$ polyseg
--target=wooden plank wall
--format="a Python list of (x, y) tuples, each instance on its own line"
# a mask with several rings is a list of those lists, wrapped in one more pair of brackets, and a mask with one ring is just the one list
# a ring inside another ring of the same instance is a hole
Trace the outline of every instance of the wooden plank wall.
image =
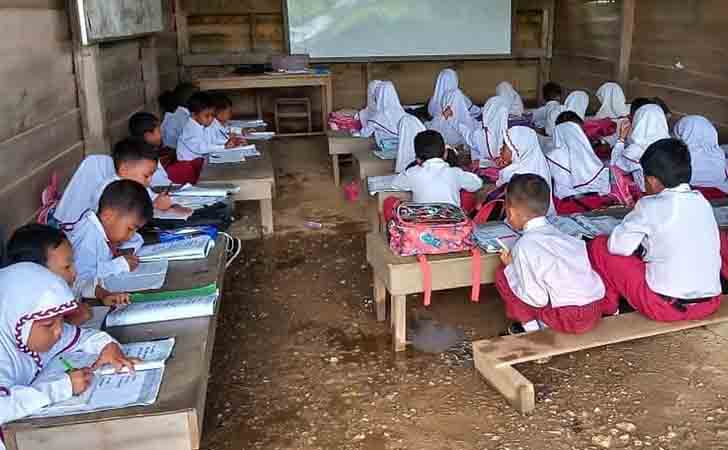
[(0, 52), (3, 61), (0, 67), (0, 182), (0, 225), (6, 233), (31, 219), (39, 208), (41, 192), (49, 182), (52, 174), (57, 173), (64, 185), (83, 156), (84, 150), (80, 113), (75, 84), (72, 39), (64, 0), (49, 0), (40, 2), (14, 1), (0, 3), (0, 27), (3, 31), (3, 37), (0, 41)]

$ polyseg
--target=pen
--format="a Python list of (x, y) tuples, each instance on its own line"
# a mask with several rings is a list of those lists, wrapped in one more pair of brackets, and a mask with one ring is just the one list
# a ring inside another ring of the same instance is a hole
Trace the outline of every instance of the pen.
[(66, 374), (67, 373), (75, 370), (75, 369), (67, 360), (62, 357), (60, 357), (60, 361), (63, 365), (65, 369)]
[(219, 129), (219, 131), (225, 139), (230, 139), (229, 135), (228, 135), (221, 129)]

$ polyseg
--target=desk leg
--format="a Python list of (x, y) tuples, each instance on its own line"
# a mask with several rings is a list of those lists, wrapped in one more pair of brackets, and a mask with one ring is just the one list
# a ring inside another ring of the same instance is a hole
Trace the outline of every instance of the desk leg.
[(404, 351), (406, 347), (406, 295), (399, 295), (397, 296), (392, 296), (391, 302), (392, 306), (392, 312), (391, 317), (393, 329), (393, 341), (394, 351), (397, 352)]
[(381, 322), (386, 320), (386, 287), (383, 281), (375, 274), (373, 274), (374, 288), (374, 297), (376, 310), (377, 320)]
[(322, 130), (325, 134), (328, 124), (328, 118), (333, 109), (333, 100), (332, 83), (329, 77), (329, 81), (324, 85), (322, 85)]
[(337, 154), (333, 154), (332, 156), (331, 154), (332, 160), (333, 174), (335, 186), (339, 187), (341, 182), (340, 177), (339, 155)]
[(261, 199), (260, 202), (260, 212), (261, 216), (262, 232), (264, 236), (267, 236), (273, 234), (274, 230), (273, 216), (272, 199)]

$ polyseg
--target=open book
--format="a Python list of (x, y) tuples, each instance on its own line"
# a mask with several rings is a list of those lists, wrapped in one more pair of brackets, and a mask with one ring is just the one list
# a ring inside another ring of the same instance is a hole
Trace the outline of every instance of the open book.
[(251, 141), (266, 141), (270, 140), (274, 138), (276, 133), (274, 132), (250, 132), (245, 135), (246, 140)]
[(225, 185), (221, 184), (213, 186), (194, 186), (186, 183), (184, 186), (170, 193), (175, 203), (178, 203), (178, 197), (225, 197), (230, 194), (234, 194), (240, 191), (240, 187), (231, 184), (229, 185)]
[(108, 314), (106, 320), (106, 328), (132, 325), (210, 316), (214, 314), (219, 293), (216, 289), (214, 293), (202, 296), (194, 296), (164, 300), (140, 302), (136, 302), (123, 308), (117, 309)]
[(253, 144), (227, 149), (223, 151), (211, 153), (209, 156), (209, 164), (215, 164), (240, 163), (245, 161), (248, 158), (257, 157), (261, 155), (254, 144)]
[(165, 260), (169, 260), (173, 261), (202, 259), (207, 257), (215, 244), (210, 235), (199, 235), (186, 239), (176, 240), (150, 245), (145, 245), (136, 254), (141, 262), (147, 262)]
[(502, 251), (506, 251), (511, 249), (521, 235), (503, 222), (490, 222), (482, 225), (477, 225), (473, 233), (473, 238), (478, 246), (488, 253), (499, 253)]
[(370, 195), (374, 195), (378, 192), (394, 192), (400, 190), (393, 186), (393, 182), (397, 176), (396, 174), (392, 175), (378, 176), (373, 176), (367, 177), (368, 190)]
[(103, 281), (103, 285), (105, 289), (113, 293), (124, 293), (158, 289), (162, 287), (165, 281), (169, 264), (167, 259), (158, 260), (140, 263), (136, 270), (132, 272), (123, 273), (107, 277)]
[(180, 211), (177, 209), (171, 208), (165, 211), (157, 209), (154, 209), (154, 213), (153, 215), (154, 219), (163, 220), (177, 220), (184, 221), (188, 219), (194, 212), (193, 210), (187, 211)]

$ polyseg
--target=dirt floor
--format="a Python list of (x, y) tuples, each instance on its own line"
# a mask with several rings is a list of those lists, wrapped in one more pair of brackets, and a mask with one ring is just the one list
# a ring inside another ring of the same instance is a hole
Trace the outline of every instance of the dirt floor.
[[(333, 186), (325, 139), (280, 140), (275, 146), (279, 186), (275, 203), (277, 233), (272, 239), (249, 239), (239, 260), (229, 271), (213, 360), (202, 448), (208, 450), (277, 449), (445, 450), (649, 448), (654, 449), (728, 449), (728, 385), (727, 330), (718, 328), (696, 330), (558, 357), (545, 364), (524, 364), (518, 369), (537, 386), (537, 410), (527, 418), (513, 411), (475, 372), (467, 345), (471, 339), (495, 336), (507, 326), (499, 300), (491, 288), (484, 288), (479, 305), (469, 303), (469, 289), (433, 293), (433, 305), (425, 310), (419, 298), (410, 297), (408, 316), (430, 319), (462, 329), (467, 339), (453, 350), (439, 355), (410, 350), (394, 356), (387, 325), (377, 322), (372, 310), (371, 274), (365, 260), (364, 235), (367, 227), (363, 205), (346, 202), (341, 191)], [(256, 205), (244, 203), (236, 233), (256, 237)], [(321, 230), (306, 229), (304, 222), (311, 220), (324, 224)]]

